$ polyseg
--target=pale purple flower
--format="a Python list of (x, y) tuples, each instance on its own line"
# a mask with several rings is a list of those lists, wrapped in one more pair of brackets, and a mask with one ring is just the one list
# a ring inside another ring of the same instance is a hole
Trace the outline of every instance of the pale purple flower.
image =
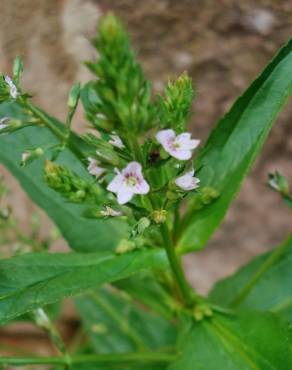
[(5, 81), (9, 87), (10, 91), (10, 96), (14, 99), (16, 99), (18, 94), (17, 89), (13, 81), (12, 80), (9, 76), (5, 76)]
[(114, 209), (108, 206), (105, 206), (105, 209), (100, 211), (100, 214), (103, 216), (117, 217), (122, 215), (122, 212), (114, 210)]
[(126, 148), (125, 147), (125, 146), (122, 141), (120, 137), (119, 136), (115, 134), (111, 134), (110, 136), (111, 140), (109, 140), (109, 143), (114, 146), (120, 149)]
[(167, 130), (162, 130), (157, 133), (156, 136), (157, 141), (162, 145), (165, 151), (175, 158), (182, 160), (186, 160), (190, 159), (192, 155), (192, 151), (198, 146), (200, 142), (199, 140), (191, 139), (191, 134), (186, 132), (178, 135), (174, 134), (176, 133), (171, 129), (165, 129)]
[(124, 204), (130, 201), (135, 194), (147, 194), (150, 189), (148, 184), (145, 180), (142, 173), (142, 169), (141, 165), (137, 162), (130, 162), (121, 172), (116, 169), (117, 174), (107, 187), (107, 190), (117, 194), (117, 199), (119, 204)]
[(195, 171), (193, 170), (190, 171), (179, 177), (175, 180), (175, 184), (182, 189), (186, 191), (189, 191), (198, 188), (200, 180), (194, 176)]
[(88, 158), (89, 164), (87, 168), (90, 174), (95, 176), (98, 177), (102, 174), (104, 173), (105, 169), (100, 167), (99, 168), (98, 161), (96, 159), (89, 157)]

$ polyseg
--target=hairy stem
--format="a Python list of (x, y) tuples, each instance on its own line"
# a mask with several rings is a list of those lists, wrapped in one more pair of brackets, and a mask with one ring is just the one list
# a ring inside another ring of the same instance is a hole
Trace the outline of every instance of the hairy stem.
[(267, 271), (270, 268), (274, 265), (274, 263), (280, 259), (287, 249), (290, 244), (291, 246), (292, 239), (292, 235), (291, 235), (279, 246), (277, 247), (263, 263), (259, 268), (249, 280), (237, 296), (231, 301), (230, 306), (233, 307), (237, 307), (246, 297), (255, 285), (259, 280)]
[(194, 301), (194, 293), (192, 289), (186, 279), (182, 266), (181, 262), (175, 251), (169, 231), (165, 222), (161, 226), (161, 231), (164, 242), (165, 249), (167, 253), (168, 259), (170, 263), (172, 271), (177, 283), (180, 290), (181, 295), (185, 303), (189, 307), (193, 305)]
[(141, 353), (137, 352), (138, 353), (129, 353), (109, 354), (87, 355), (78, 355), (72, 356), (66, 355), (62, 356), (42, 357), (0, 357), (0, 364), (7, 365), (21, 366), (26, 365), (39, 365), (43, 364), (54, 365), (65, 365), (69, 366), (74, 364), (76, 365), (86, 363), (97, 364), (101, 363), (102, 364), (119, 363), (144, 362), (166, 363), (174, 361), (176, 358), (176, 356), (172, 354), (159, 352), (145, 352)]

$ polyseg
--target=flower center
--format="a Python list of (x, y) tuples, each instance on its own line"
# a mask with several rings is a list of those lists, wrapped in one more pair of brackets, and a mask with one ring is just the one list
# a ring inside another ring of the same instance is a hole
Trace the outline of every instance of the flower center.
[(133, 187), (137, 185), (138, 181), (138, 179), (133, 175), (129, 175), (127, 176), (126, 177), (126, 184), (129, 186)]
[(172, 148), (175, 150), (180, 148), (181, 146), (179, 142), (175, 140), (174, 139), (171, 143)]

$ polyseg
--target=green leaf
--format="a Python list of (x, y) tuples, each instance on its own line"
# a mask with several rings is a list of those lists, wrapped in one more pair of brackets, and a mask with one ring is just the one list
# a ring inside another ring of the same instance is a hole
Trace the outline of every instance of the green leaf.
[[(126, 292), (147, 307), (165, 318), (170, 321), (174, 319), (174, 314), (173, 310), (174, 306), (174, 302), (173, 298), (167, 290), (163, 285), (159, 283), (160, 277), (155, 275), (155, 271), (149, 271), (138, 274), (139, 276), (130, 277), (119, 281), (115, 283), (118, 288)], [(140, 287), (143, 286), (143, 289)]]
[(176, 339), (176, 331), (174, 326), (164, 319), (152, 313), (137, 305), (128, 294), (122, 294), (115, 290), (101, 289), (96, 292), (92, 292), (89, 294), (76, 299), (77, 308), (81, 316), (86, 331), (96, 352), (101, 353), (132, 352), (139, 350), (159, 349), (163, 347), (173, 346)]
[(188, 329), (184, 332), (180, 345), (182, 353), (175, 364), (170, 365), (168, 370), (216, 370), (220, 369), (229, 370), (286, 370), (292, 368), (291, 331), (288, 327), (287, 323), (283, 321), (275, 315), (270, 313), (244, 313), (239, 316), (230, 317), (217, 315), (210, 320), (204, 320), (199, 323), (189, 325)]
[(191, 202), (188, 209), (186, 222), (187, 227), (179, 242), (180, 253), (202, 248), (223, 219), (229, 206), (239, 190), (242, 182), (255, 159), (267, 136), (277, 115), (291, 93), (292, 87), (292, 40), (278, 52), (279, 53), (239, 99), (235, 103), (229, 112), (221, 119), (216, 127), (212, 132), (206, 144), (199, 155), (196, 167), (203, 166), (199, 173), (201, 187), (208, 186), (216, 188), (221, 194), (220, 198), (205, 208), (195, 211)]
[[(35, 161), (30, 165), (25, 168), (20, 167), (21, 153), (29, 148), (52, 145), (59, 142), (56, 138), (46, 127), (29, 127), (9, 135), (0, 136), (0, 162), (16, 177), (20, 184), (34, 202), (44, 210), (55, 223), (64, 237), (68, 242), (71, 248), (83, 252), (102, 251), (114, 249), (121, 238), (125, 236), (126, 228), (126, 224), (116, 220), (90, 220), (83, 217), (82, 215), (85, 209), (84, 205), (71, 204), (60, 195), (48, 187), (44, 180), (44, 158)], [(71, 150), (67, 148), (60, 154), (58, 162), (67, 165), (74, 171), (85, 179), (92, 179), (87, 171)], [(15, 104), (0, 104), (0, 117), (8, 116), (20, 119), (25, 119)], [(80, 148), (79, 138), (75, 137), (75, 140)]]
[[(209, 295), (210, 300), (221, 306), (226, 306), (233, 305), (237, 307), (245, 309), (268, 310), (283, 314), (287, 319), (292, 320), (292, 236), (287, 241), (282, 244), (276, 251), (270, 252), (257, 257), (245, 266), (240, 269), (233, 275), (217, 283)], [(239, 300), (240, 296), (243, 299)]]
[(34, 253), (6, 259), (0, 261), (0, 325), (9, 320), (35, 308), (57, 301), (67, 296), (75, 295), (100, 285), (122, 279), (140, 271), (155, 268), (159, 269), (167, 267), (167, 261), (163, 250), (142, 250), (140, 251), (124, 254), (120, 256), (110, 253), (94, 253), (82, 254), (68, 253), (64, 254)]

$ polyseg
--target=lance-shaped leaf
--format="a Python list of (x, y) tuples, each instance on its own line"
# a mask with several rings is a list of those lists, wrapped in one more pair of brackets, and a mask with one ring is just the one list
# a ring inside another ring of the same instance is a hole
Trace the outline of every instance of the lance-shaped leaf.
[(201, 181), (201, 187), (210, 186), (219, 190), (221, 196), (211, 204), (200, 210), (195, 211), (193, 201), (189, 205), (186, 222), (187, 226), (179, 242), (180, 251), (184, 252), (202, 248), (223, 219), (227, 210), (238, 191), (243, 180), (260, 150), (277, 115), (291, 93), (292, 87), (292, 41), (290, 41), (279, 53), (239, 99), (235, 103), (230, 110), (219, 122), (207, 141), (198, 158), (196, 168), (202, 166), (199, 176)]
[[(0, 161), (16, 178), (22, 187), (34, 202), (44, 210), (57, 226), (69, 244), (71, 248), (83, 252), (89, 252), (113, 249), (117, 244), (121, 237), (125, 235), (126, 225), (118, 220), (90, 220), (83, 217), (84, 210), (84, 206), (70, 203), (60, 195), (48, 187), (44, 180), (44, 158), (40, 158), (28, 166), (23, 169), (20, 165), (21, 155), (26, 149), (38, 147), (47, 147), (58, 143), (58, 139), (46, 127), (29, 127), (9, 135), (0, 136)], [(69, 148), (65, 148), (59, 156), (58, 162), (67, 166), (85, 179), (91, 180), (90, 176), (80, 161), (76, 156)], [(0, 117), (7, 116), (16, 118), (25, 121), (25, 118), (16, 104), (0, 104)], [(85, 144), (76, 136), (72, 135), (72, 140), (74, 140), (78, 148)]]
[(122, 293), (116, 290), (103, 288), (96, 291), (93, 291), (86, 295), (82, 295), (75, 300), (77, 307), (82, 319), (87, 334), (96, 353), (133, 352), (139, 350), (151, 350), (174, 346), (176, 339), (176, 330), (173, 324), (170, 323), (156, 314), (150, 312), (135, 302), (128, 294)]
[(218, 305), (227, 306), (231, 306), (245, 309), (268, 310), (283, 314), (287, 319), (292, 320), (292, 236), (275, 250), (257, 257), (245, 266), (240, 269), (233, 275), (217, 283), (211, 292), (209, 298)]
[(60, 300), (64, 297), (74, 295), (99, 286), (103, 284), (122, 279), (140, 271), (155, 268), (163, 268), (167, 267), (167, 260), (163, 251), (158, 250), (146, 250), (129, 253), (119, 256), (109, 253), (92, 253), (82, 254), (68, 253), (64, 254), (34, 253), (6, 259), (0, 261), (0, 324), (4, 323), (9, 320), (35, 308)]
[(250, 313), (241, 314), (240, 316), (226, 316), (216, 315), (210, 320), (204, 320), (199, 323), (189, 325), (188, 329), (184, 332), (180, 345), (181, 349), (181, 355), (175, 363), (169, 366), (168, 370), (216, 370), (220, 369), (229, 370), (286, 370), (292, 368), (291, 333), (287, 323), (271, 313)]

